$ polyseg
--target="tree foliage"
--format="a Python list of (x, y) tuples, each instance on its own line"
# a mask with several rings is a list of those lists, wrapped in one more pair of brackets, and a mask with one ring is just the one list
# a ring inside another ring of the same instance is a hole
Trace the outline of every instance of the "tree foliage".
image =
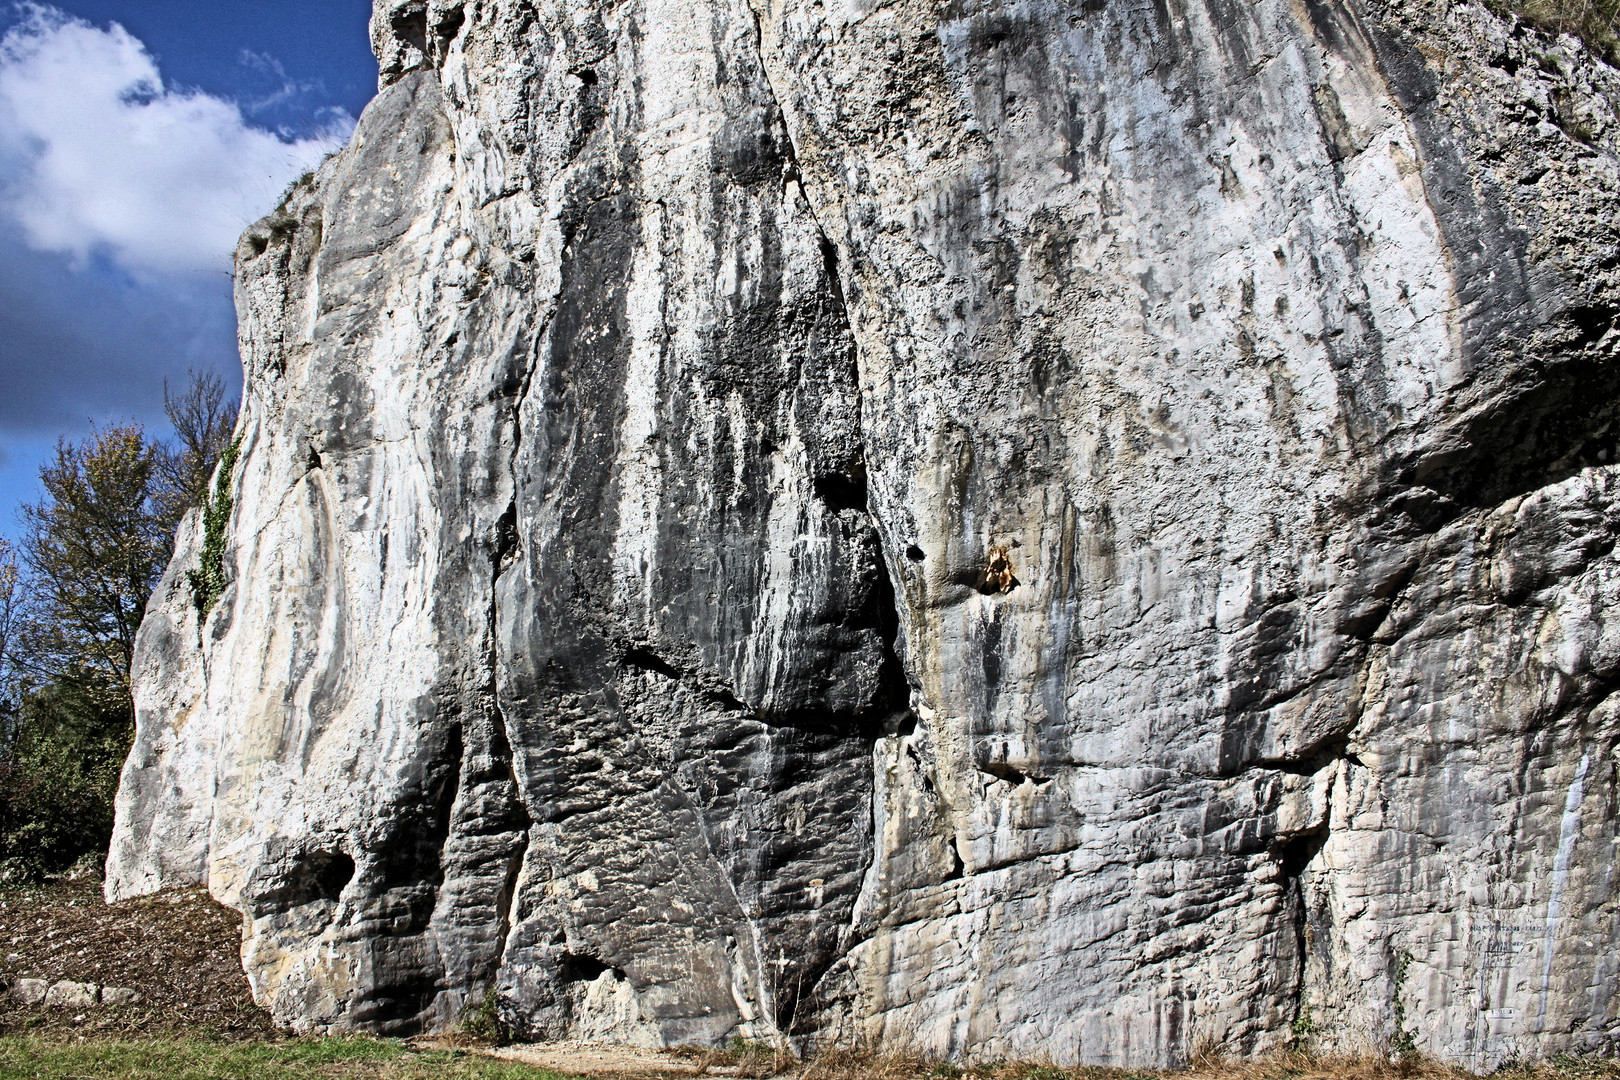
[(0, 536), (0, 680), (8, 669), (10, 656), (10, 641), (20, 599), (20, 571), (14, 546), (6, 539)]
[(153, 490), (159, 450), (136, 425), (97, 430), (81, 443), (59, 442), (54, 461), (46, 464), (39, 473), (47, 499), (22, 506), (22, 552), (29, 569), (28, 615), (21, 627), (19, 662), (33, 676), (68, 681), (86, 690), (127, 698), (134, 643), (146, 603), (172, 550), (173, 534), (158, 513)]
[(211, 473), (230, 443), (237, 408), (225, 402), (220, 380), (194, 374), (185, 394), (164, 396), (178, 439), (173, 446), (152, 440), (135, 424), (96, 429), (81, 442), (63, 441), (39, 474), (44, 498), (21, 509), (19, 545), (0, 544), (0, 877), (30, 877), (66, 869), (80, 859), (103, 854), (110, 834), (118, 776), (134, 731), (131, 671), (136, 638), (147, 602), (172, 552), (175, 527), (188, 508), (206, 501)]
[(71, 868), (83, 858), (104, 856), (112, 826), (114, 799), (121, 769), (133, 731), (132, 710), (125, 703), (67, 681), (52, 680), (32, 685), (19, 699), (13, 718), (13, 730), (4, 753), (0, 755), (0, 880), (25, 880)]
[(0, 747), (8, 744), (16, 727), (17, 685), (13, 668), (11, 643), (21, 595), (20, 571), (14, 546), (6, 539), (0, 537)]

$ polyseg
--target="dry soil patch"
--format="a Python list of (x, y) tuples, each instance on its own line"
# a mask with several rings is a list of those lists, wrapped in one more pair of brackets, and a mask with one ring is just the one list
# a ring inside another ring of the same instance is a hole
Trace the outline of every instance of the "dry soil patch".
[(233, 1040), (273, 1041), (280, 1038), (266, 1012), (253, 1004), (240, 962), (241, 916), (213, 902), (204, 890), (171, 891), (109, 907), (102, 899), (100, 881), (85, 879), (33, 887), (0, 889), (0, 978), (8, 988), (18, 979), (62, 980), (133, 989), (141, 996), (137, 1005), (73, 1008), (19, 1005), (8, 993), (0, 993), (0, 1034), (116, 1038), (207, 1035)]
[(572, 1042), (523, 1044), (494, 1048), (486, 1051), (495, 1057), (565, 1073), (594, 1077), (610, 1077), (616, 1080), (633, 1080), (643, 1078), (689, 1077), (699, 1075), (702, 1065), (690, 1057), (669, 1052), (605, 1043)]

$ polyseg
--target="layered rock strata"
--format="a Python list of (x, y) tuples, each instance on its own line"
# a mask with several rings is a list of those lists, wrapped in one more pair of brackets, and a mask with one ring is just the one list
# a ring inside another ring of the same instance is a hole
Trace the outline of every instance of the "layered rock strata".
[(1482, 1069), (1514, 1056), (1615, 1049), (1620, 963), (1613, 868), (1620, 703), (1620, 522), (1616, 74), (1570, 38), (1554, 39), (1467, 3), (1349, 0), (380, 0), (372, 24), (383, 87), (344, 150), (243, 237), (236, 276), (247, 381), (222, 600), (200, 613), (186, 580), (203, 542), (193, 518), (143, 626), (136, 664), (138, 734), (120, 795), (108, 895), (200, 882), (245, 916), (244, 962), (258, 999), (299, 1030), (444, 1028), (488, 1000), (519, 1035), (680, 1044), (743, 1036), (902, 1043), (931, 1054), (1163, 1066), (1210, 1046), (1250, 1054), (1302, 1039), (1339, 1050), (1417, 1051)]

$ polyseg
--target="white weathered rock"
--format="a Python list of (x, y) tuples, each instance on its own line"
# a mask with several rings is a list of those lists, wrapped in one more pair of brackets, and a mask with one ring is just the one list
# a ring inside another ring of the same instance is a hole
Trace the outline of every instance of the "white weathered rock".
[(100, 1003), (100, 987), (95, 984), (80, 983), (67, 980), (60, 980), (50, 985), (44, 999), (44, 1004), (48, 1007), (78, 1008), (93, 1007)]
[(776, 1032), (898, 1041), (929, 1052), (1140, 1065), (1179, 1063), (1201, 1042), (1260, 1052), (1300, 1032), (1343, 1050), (1405, 1046), (1484, 1070), (1510, 1056), (1616, 1048), (1615, 800), (1620, 516), (1616, 73), (1584, 53), (1467, 4), (824, 0), (381, 2), (372, 26), (385, 84), (347, 149), (243, 238), (237, 274), (247, 384), (223, 599), (200, 620), (185, 580), (202, 547), (195, 516), (149, 612), (135, 660), (139, 732), (121, 792), (108, 895), (201, 882), (247, 916), (244, 962), (258, 998), (298, 1029), (444, 1027), (491, 990), (519, 1033), (673, 1044)]
[(130, 988), (118, 987), (103, 987), (100, 992), (100, 1004), (107, 1006), (128, 1006), (139, 1004), (143, 998), (138, 992)]
[(11, 984), (9, 992), (12, 999), (21, 1005), (32, 1006), (41, 1005), (45, 1003), (50, 987), (49, 983), (45, 980), (35, 979), (18, 979)]

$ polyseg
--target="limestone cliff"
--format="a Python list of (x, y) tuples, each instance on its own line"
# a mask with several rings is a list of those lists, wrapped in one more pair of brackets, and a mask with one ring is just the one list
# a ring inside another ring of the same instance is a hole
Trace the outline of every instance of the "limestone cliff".
[(1198, 1044), (1259, 1052), (1300, 1034), (1341, 1049), (1406, 1047), (1468, 1065), (1620, 1042), (1616, 747), (1620, 732), (1620, 333), (1620, 77), (1569, 38), (1554, 40), (1470, 3), (1410, 0), (386, 0), (372, 21), (383, 86), (349, 146), (243, 237), (236, 275), (247, 383), (222, 600), (201, 616), (185, 580), (202, 542), (192, 521), (143, 628), (136, 667), (139, 731), (122, 787), (108, 895), (199, 881), (245, 914), (244, 961), (258, 998), (298, 1029), (447, 1027), (491, 990), (519, 1034), (690, 1044), (741, 1034), (902, 1041), (931, 1053), (1149, 1065), (1184, 1061)]

